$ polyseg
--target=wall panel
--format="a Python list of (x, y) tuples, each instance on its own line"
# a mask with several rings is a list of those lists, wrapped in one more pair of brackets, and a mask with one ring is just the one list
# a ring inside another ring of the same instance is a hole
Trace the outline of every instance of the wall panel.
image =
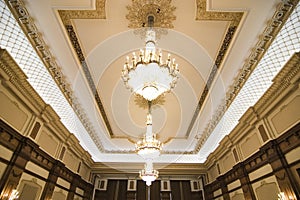
[(52, 156), (55, 157), (59, 142), (58, 141), (53, 135), (46, 130), (44, 129), (39, 136), (37, 142), (43, 150), (44, 150)]
[(295, 96), (291, 101), (287, 102), (279, 107), (271, 117), (270, 121), (271, 121), (273, 126), (275, 129), (277, 134), (281, 134), (282, 133), (293, 125), (300, 121), (300, 114), (299, 116), (300, 110), (300, 96)]
[(254, 134), (247, 136), (247, 138), (241, 142), (240, 146), (242, 153), (245, 159), (246, 158), (248, 157), (256, 151), (258, 150), (261, 145), (260, 141), (258, 137), (257, 133), (254, 133)]
[(0, 117), (2, 118), (9, 123), (15, 128), (19, 131), (23, 131), (21, 130), (23, 129), (25, 124), (29, 117), (29, 114), (24, 111), (20, 106), (20, 105), (17, 101), (12, 99), (6, 95), (6, 94), (1, 91), (0, 92), (0, 100), (1, 104), (0, 109)]

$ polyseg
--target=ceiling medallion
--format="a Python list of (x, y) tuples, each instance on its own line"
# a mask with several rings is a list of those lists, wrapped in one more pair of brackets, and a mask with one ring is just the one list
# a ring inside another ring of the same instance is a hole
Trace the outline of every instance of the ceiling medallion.
[(128, 27), (131, 28), (136, 29), (140, 28), (147, 27), (148, 19), (149, 15), (154, 17), (154, 26), (152, 27), (156, 27), (170, 29), (174, 27), (172, 23), (176, 18), (176, 16), (172, 13), (175, 11), (176, 7), (171, 5), (171, 0), (132, 0), (132, 5), (128, 5), (127, 8), (129, 12), (126, 16), (127, 17), (125, 18), (129, 20), (129, 24)]

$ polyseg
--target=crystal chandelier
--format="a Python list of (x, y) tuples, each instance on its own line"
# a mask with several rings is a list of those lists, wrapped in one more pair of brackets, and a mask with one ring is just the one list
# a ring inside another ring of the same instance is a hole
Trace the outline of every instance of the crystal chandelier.
[(171, 55), (169, 53), (167, 57), (164, 62), (162, 52), (160, 49), (157, 53), (155, 45), (155, 32), (151, 25), (154, 24), (154, 17), (149, 15), (148, 22), (149, 28), (146, 33), (146, 42), (145, 49), (141, 49), (139, 53), (135, 52), (134, 51), (131, 59), (127, 55), (126, 61), (124, 67), (122, 71), (122, 78), (127, 88), (131, 89), (135, 93), (140, 95), (147, 100), (151, 101), (155, 99), (160, 95), (164, 93), (169, 91), (175, 87), (179, 75), (178, 64), (175, 63), (175, 58), (171, 59)]
[(145, 168), (139, 172), (140, 176), (141, 179), (146, 182), (146, 185), (149, 186), (151, 185), (153, 181), (155, 181), (158, 177), (159, 173), (158, 171), (153, 169), (153, 165), (152, 161), (148, 160), (147, 161), (145, 165)]
[(170, 53), (164, 61), (163, 58), (162, 50), (157, 51), (155, 46), (156, 38), (156, 33), (153, 28), (154, 22), (154, 16), (150, 14), (148, 17), (148, 27), (145, 38), (145, 48), (138, 53), (137, 52), (133, 52), (131, 60), (128, 55), (122, 73), (122, 78), (126, 86), (133, 92), (143, 97), (148, 102), (147, 129), (144, 138), (135, 144), (137, 154), (141, 156), (145, 161), (145, 168), (139, 172), (141, 178), (145, 181), (147, 186), (150, 186), (152, 182), (156, 180), (158, 177), (159, 172), (153, 168), (153, 160), (159, 156), (163, 143), (156, 139), (156, 135), (152, 132), (152, 124), (151, 103), (159, 96), (169, 91), (175, 87), (179, 74), (178, 65), (175, 61), (175, 58), (171, 59)]
[(135, 144), (137, 153), (139, 155), (145, 159), (147, 160), (152, 159), (152, 160), (156, 158), (160, 155), (160, 153), (163, 144), (158, 140), (156, 138), (156, 134), (153, 134), (152, 127), (152, 122), (151, 105), (151, 101), (148, 101), (148, 105), (147, 124), (147, 128), (145, 136), (143, 139), (144, 140), (139, 141)]
[(140, 171), (140, 178), (145, 181), (147, 186), (150, 186), (152, 182), (156, 180), (158, 177), (159, 172), (158, 171), (153, 169), (153, 160), (159, 156), (163, 145), (160, 141), (156, 139), (156, 135), (154, 133), (153, 135), (152, 126), (152, 119), (151, 108), (152, 102), (148, 100), (148, 105), (147, 124), (147, 128), (145, 136), (143, 140), (139, 141), (135, 144), (137, 153), (139, 155), (146, 160), (145, 167), (144, 169)]

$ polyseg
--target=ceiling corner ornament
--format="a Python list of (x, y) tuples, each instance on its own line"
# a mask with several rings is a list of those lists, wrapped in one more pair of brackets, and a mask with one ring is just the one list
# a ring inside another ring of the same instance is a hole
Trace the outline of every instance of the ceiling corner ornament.
[(94, 10), (58, 10), (58, 12), (64, 25), (71, 25), (71, 19), (105, 19), (106, 17), (105, 8), (105, 4), (106, 0), (96, 0), (96, 9)]
[(244, 13), (245, 12), (233, 12), (215, 11), (207, 11), (206, 0), (197, 0), (197, 5), (196, 20), (209, 20), (226, 21), (230, 21), (230, 26), (238, 26)]
[(128, 27), (130, 28), (137, 29), (145, 27), (147, 27), (148, 19), (149, 16), (153, 16), (155, 20), (154, 21), (154, 27), (170, 29), (174, 27), (172, 23), (176, 18), (176, 17), (173, 13), (176, 9), (176, 7), (171, 5), (171, 0), (132, 0), (132, 5), (128, 5), (127, 8), (129, 12), (126, 16), (126, 19), (130, 21)]

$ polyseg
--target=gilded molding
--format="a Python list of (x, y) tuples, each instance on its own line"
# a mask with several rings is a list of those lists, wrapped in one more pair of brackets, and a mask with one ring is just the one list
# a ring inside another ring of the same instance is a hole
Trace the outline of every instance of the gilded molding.
[(58, 10), (58, 12), (60, 16), (62, 21), (65, 26), (73, 24), (71, 22), (72, 19), (104, 19), (106, 18), (105, 5), (106, 0), (96, 0), (96, 6), (95, 10)]
[[(83, 71), (88, 83), (91, 90), (94, 95), (95, 100), (100, 111), (102, 117), (106, 126), (108, 132), (111, 137), (114, 137), (114, 135), (107, 116), (103, 105), (101, 100), (89, 69), (85, 60), (85, 57), (82, 51), (78, 40), (75, 32), (72, 25), (66, 25), (65, 27), (68, 33), (69, 37), (70, 40), (81, 64)], [(82, 123), (89, 122), (86, 120), (88, 116), (84, 116), (83, 120), (82, 118)], [(96, 138), (98, 137), (94, 134), (96, 133), (92, 133), (89, 132), (90, 136)], [(85, 123), (85, 127), (90, 127), (90, 125)], [(100, 141), (98, 141), (98, 145), (102, 146)], [(84, 113), (84, 111), (80, 111), (80, 113)]]
[[(188, 137), (192, 129), (197, 118), (207, 96), (209, 92), (210, 87), (211, 87), (215, 77), (220, 67), (225, 55), (228, 48), (233, 37), (237, 27), (233, 26), (235, 27), (229, 27), (226, 34), (222, 44), (215, 61), (213, 66), (206, 84), (203, 90), (199, 100), (197, 106), (190, 124), (186, 133), (186, 137)], [(205, 141), (207, 139), (206, 137)]]
[[(208, 80), (199, 100), (191, 122), (187, 131), (186, 137), (188, 137), (192, 128), (208, 94), (208, 92), (227, 51), (236, 30), (240, 22), (244, 12), (210, 12), (206, 11), (206, 3), (204, 7), (199, 5), (207, 2), (204, 0), (199, 0), (197, 3), (197, 13), (202, 13), (204, 17), (197, 15), (197, 20), (216, 20), (229, 21), (230, 25), (220, 48)], [(177, 8), (171, 5), (171, 0), (166, 0), (162, 2), (154, 0), (154, 3), (144, 7), (145, 1), (133, 1), (132, 6), (128, 6), (129, 14), (125, 17), (130, 21), (129, 28), (140, 28), (144, 26), (147, 21), (145, 21), (149, 15), (153, 15), (158, 19), (160, 19), (160, 14), (164, 13), (169, 16), (167, 23), (163, 24), (158, 20), (158, 23), (154, 25), (155, 27), (168, 28), (173, 28), (172, 21), (176, 19), (176, 16), (173, 15), (173, 11)], [(106, 115), (105, 111), (100, 98), (97, 100), (99, 96), (92, 78), (88, 68), (86, 65), (85, 58), (75, 32), (70, 22), (66, 24), (66, 20), (62, 19), (69, 36), (74, 49), (78, 57), (82, 64), (86, 77), (93, 92), (94, 92), (97, 104), (106, 125), (108, 131), (111, 137), (114, 138), (114, 135), (109, 122)], [(179, 153), (192, 154), (196, 151), (183, 151), (176, 152), (164, 152), (163, 153), (170, 154)], [(159, 11), (156, 9), (164, 4), (165, 5), (163, 11), (161, 8), (158, 13), (152, 11)], [(136, 21), (133, 20), (137, 14), (142, 16)], [(141, 8), (138, 13), (132, 8)], [(84, 19), (86, 17), (80, 17), (80, 15), (73, 15), (77, 17), (75, 18), (80, 18)], [(118, 151), (115, 153), (126, 153), (129, 151)], [(93, 139), (96, 137), (94, 134), (90, 134)], [(107, 151), (103, 151), (112, 153), (116, 151)], [(69, 14), (69, 20), (73, 17)], [(137, 7), (133, 5), (140, 5)]]
[(224, 21), (228, 21), (230, 22), (230, 26), (238, 26), (244, 13), (245, 12), (227, 12), (221, 11), (215, 12), (217, 11), (207, 11), (206, 0), (198, 0), (196, 1), (197, 7), (196, 20), (209, 20)]

